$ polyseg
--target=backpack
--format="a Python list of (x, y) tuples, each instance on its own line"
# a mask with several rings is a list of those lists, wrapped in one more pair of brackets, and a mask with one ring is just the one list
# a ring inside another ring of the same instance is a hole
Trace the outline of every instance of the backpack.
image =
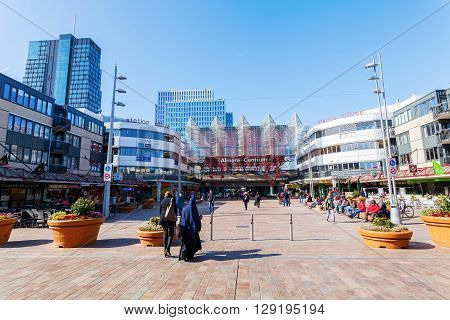
[(169, 205), (166, 207), (165, 216), (164, 216), (166, 220), (174, 222), (178, 221), (177, 220), (177, 216), (173, 204), (172, 200), (171, 200)]

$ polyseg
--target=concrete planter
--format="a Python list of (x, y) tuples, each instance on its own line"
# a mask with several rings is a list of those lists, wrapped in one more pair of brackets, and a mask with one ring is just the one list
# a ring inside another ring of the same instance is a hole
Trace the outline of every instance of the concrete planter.
[(12, 218), (10, 219), (1, 220), (0, 223), (0, 246), (8, 241), (12, 231), (13, 227), (17, 220), (16, 218)]
[(155, 200), (153, 199), (146, 199), (142, 201), (143, 209), (152, 209), (154, 206)]
[(422, 220), (427, 226), (429, 232), (431, 236), (433, 242), (440, 246), (446, 247), (450, 247), (450, 218), (441, 217), (425, 216), (420, 216)]
[(117, 208), (118, 212), (121, 213), (130, 213), (136, 210), (136, 206), (134, 205), (119, 205)]
[(394, 232), (385, 232), (371, 231), (360, 228), (358, 231), (360, 235), (363, 239), (364, 243), (370, 247), (377, 248), (400, 249), (408, 248), (410, 240), (413, 234), (413, 232), (409, 230), (408, 231)]
[(140, 240), (141, 245), (144, 246), (149, 247), (147, 246), (155, 247), (159, 247), (163, 246), (163, 235), (164, 231), (142, 231), (138, 230), (137, 233)]
[(95, 243), (97, 239), (100, 228), (105, 219), (103, 216), (102, 218), (79, 220), (62, 221), (50, 220), (49, 219), (48, 224), (52, 232), (54, 244), (56, 247), (63, 248), (69, 248), (80, 247)]

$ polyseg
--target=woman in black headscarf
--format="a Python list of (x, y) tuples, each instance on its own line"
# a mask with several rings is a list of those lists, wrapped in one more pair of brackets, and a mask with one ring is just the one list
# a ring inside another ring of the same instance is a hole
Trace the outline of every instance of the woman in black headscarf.
[(199, 233), (201, 229), (201, 220), (196, 204), (195, 196), (193, 195), (190, 199), (188, 205), (183, 209), (179, 225), (180, 227), (180, 234), (181, 244), (179, 256), (179, 260), (187, 261), (193, 258), (196, 252), (202, 249), (200, 240)]

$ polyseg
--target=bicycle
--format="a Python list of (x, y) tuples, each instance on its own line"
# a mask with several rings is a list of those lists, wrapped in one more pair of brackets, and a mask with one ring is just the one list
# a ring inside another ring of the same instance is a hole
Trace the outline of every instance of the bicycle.
[(399, 208), (401, 215), (402, 218), (413, 218), (415, 214), (414, 209), (411, 205), (407, 205), (404, 199), (399, 202)]

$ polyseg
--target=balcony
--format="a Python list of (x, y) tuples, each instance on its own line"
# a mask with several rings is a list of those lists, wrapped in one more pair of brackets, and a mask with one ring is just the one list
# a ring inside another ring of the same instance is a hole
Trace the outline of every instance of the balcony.
[(449, 120), (450, 118), (450, 110), (449, 105), (447, 101), (445, 101), (433, 107), (432, 112), (433, 110), (433, 115), (434, 119), (439, 120)]
[(57, 141), (53, 140), (51, 143), (51, 147), (50, 152), (54, 154), (65, 154), (69, 152), (70, 144), (64, 141)]
[(51, 164), (49, 167), (49, 172), (52, 173), (63, 174), (67, 172), (67, 166), (54, 164)]
[(450, 144), (450, 129), (443, 129), (438, 135), (438, 139), (441, 144)]
[(69, 119), (65, 117), (57, 116), (53, 118), (52, 126), (54, 131), (56, 131), (61, 132), (70, 130), (71, 126), (71, 123)]

